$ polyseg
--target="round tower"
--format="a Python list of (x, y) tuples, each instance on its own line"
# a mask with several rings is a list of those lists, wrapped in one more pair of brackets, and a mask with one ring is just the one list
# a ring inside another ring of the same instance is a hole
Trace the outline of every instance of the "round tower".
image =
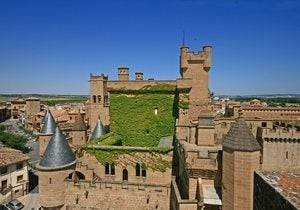
[(43, 155), (49, 142), (55, 131), (56, 126), (55, 121), (50, 111), (48, 110), (45, 115), (42, 122), (43, 125), (38, 137), (39, 143), (39, 150), (40, 156), (44, 156)]
[(260, 150), (261, 148), (258, 142), (255, 138), (244, 120), (239, 117), (236, 122), (232, 124), (231, 128), (225, 137), (223, 143), (223, 158), (222, 181), (222, 201), (224, 210), (253, 210), (253, 179), (255, 170), (259, 169), (260, 165)]
[(76, 162), (76, 158), (73, 152), (70, 147), (68, 142), (58, 127), (56, 127), (55, 132), (50, 141), (43, 157), (37, 166), (39, 177), (40, 206), (44, 209), (62, 209), (65, 203), (65, 197), (66, 185), (64, 181), (74, 170)]

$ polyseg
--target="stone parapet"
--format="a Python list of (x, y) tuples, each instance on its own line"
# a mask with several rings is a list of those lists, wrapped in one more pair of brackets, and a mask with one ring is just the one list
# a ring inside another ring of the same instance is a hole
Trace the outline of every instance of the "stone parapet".
[(257, 134), (259, 138), (264, 139), (296, 139), (300, 140), (300, 131), (297, 131), (296, 128), (288, 128), (276, 127), (275, 129), (263, 128), (259, 127), (258, 130)]

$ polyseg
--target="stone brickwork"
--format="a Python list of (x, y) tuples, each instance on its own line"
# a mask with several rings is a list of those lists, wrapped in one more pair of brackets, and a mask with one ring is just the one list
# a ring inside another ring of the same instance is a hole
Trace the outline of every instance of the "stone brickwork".
[(43, 208), (50, 208), (63, 209), (64, 203), (65, 205), (65, 200), (67, 185), (65, 181), (65, 180), (69, 175), (69, 174), (73, 172), (72, 168), (69, 168), (65, 169), (49, 171), (45, 171), (39, 170), (38, 174), (39, 178), (39, 182), (40, 204)]
[[(76, 183), (72, 180), (66, 181), (67, 186), (66, 193), (65, 208), (70, 209), (79, 209), (82, 207), (88, 207), (96, 209), (165, 209), (169, 209), (171, 189), (171, 168), (167, 167), (165, 171), (161, 171), (150, 169), (155, 166), (149, 164), (160, 164), (158, 161), (162, 159), (171, 163), (172, 159), (172, 152), (166, 155), (143, 152), (138, 152), (133, 155), (122, 155), (115, 161), (114, 174), (105, 174), (105, 166), (100, 163), (94, 156), (84, 152), (83, 156), (78, 159), (76, 170), (84, 175), (84, 180), (80, 180)], [(141, 163), (145, 163), (147, 167), (146, 176), (136, 176), (136, 163)], [(123, 180), (124, 169), (126, 169), (128, 173), (128, 180)]]
[(267, 171), (280, 170), (285, 170), (300, 169), (300, 132), (294, 128), (284, 129), (279, 127), (275, 129), (259, 128), (258, 132), (258, 136), (263, 146), (263, 160), (262, 169)]
[(222, 196), (223, 208), (221, 209), (228, 210), (241, 210), (239, 209), (248, 210), (253, 210), (253, 181), (254, 171), (259, 169), (260, 157), (260, 151), (249, 152), (243, 151), (227, 151), (225, 148), (223, 151), (223, 170), (222, 174), (223, 178), (222, 183)]
[(26, 116), (29, 117), (33, 116), (38, 113), (40, 112), (41, 108), (40, 99), (36, 98), (30, 98), (26, 99), (26, 104), (25, 108)]
[(76, 183), (71, 181), (66, 181), (67, 185), (67, 193), (65, 203), (67, 208), (74, 209), (89, 208), (102, 210), (111, 209), (137, 210), (144, 209), (170, 209), (169, 204), (171, 189), (170, 191), (170, 186), (150, 185), (143, 183), (120, 182), (108, 181), (97, 181), (93, 183), (86, 181), (80, 181)]

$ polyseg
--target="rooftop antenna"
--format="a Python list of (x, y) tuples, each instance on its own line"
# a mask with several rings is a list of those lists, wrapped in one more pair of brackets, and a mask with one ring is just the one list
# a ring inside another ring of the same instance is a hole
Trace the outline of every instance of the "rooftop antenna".
[(182, 39), (182, 46), (185, 46), (185, 31), (183, 29), (182, 33), (183, 32), (182, 36), (183, 34)]

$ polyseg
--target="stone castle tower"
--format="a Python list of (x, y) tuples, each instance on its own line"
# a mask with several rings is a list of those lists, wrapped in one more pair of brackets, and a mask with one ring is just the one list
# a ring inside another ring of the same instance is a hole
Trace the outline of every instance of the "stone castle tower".
[(99, 118), (105, 127), (106, 126), (110, 124), (109, 107), (109, 98), (107, 88), (107, 83), (108, 77), (103, 75), (92, 75), (91, 73), (89, 83), (90, 81), (90, 91), (89, 110), (89, 114), (88, 114), (90, 129), (93, 130), (97, 122)]
[(41, 105), (40, 100), (39, 98), (31, 97), (29, 98), (27, 98), (26, 101), (25, 112), (26, 110), (26, 117), (31, 117), (38, 113), (41, 109)]
[(260, 168), (260, 150), (261, 148), (258, 142), (253, 135), (250, 130), (246, 123), (243, 119), (239, 118), (236, 122), (234, 122), (224, 139), (223, 148), (222, 192), (222, 196), (223, 208), (221, 209), (228, 210), (253, 210), (253, 187), (254, 171)]
[(180, 67), (181, 81), (178, 82), (178, 88), (186, 88), (190, 89), (189, 94), (189, 116), (190, 120), (197, 120), (200, 114), (204, 112), (206, 113), (210, 111), (210, 93), (208, 87), (208, 73), (210, 69), (211, 65), (211, 61), (212, 47), (210, 46), (204, 46), (202, 51), (197, 52), (189, 51), (189, 47), (183, 46), (180, 49)]
[(76, 162), (76, 158), (73, 152), (70, 147), (68, 142), (58, 127), (56, 127), (55, 132), (50, 141), (43, 157), (37, 166), (39, 177), (40, 206), (44, 209), (60, 209), (64, 206), (65, 200), (65, 195), (66, 187), (65, 180), (73, 171), (75, 167)]
[(39, 150), (40, 156), (44, 156), (43, 155), (49, 142), (55, 131), (56, 126), (55, 121), (50, 111), (48, 110), (46, 113), (42, 123), (43, 125), (41, 130), (39, 134), (38, 141), (39, 139)]
[(118, 80), (121, 81), (128, 81), (129, 79), (129, 68), (125, 67), (119, 67), (118, 70)]
[(74, 123), (73, 124), (72, 128), (70, 132), (70, 136), (72, 137), (72, 145), (75, 147), (79, 147), (85, 144), (87, 139), (87, 128), (82, 116), (79, 112), (78, 114), (78, 118), (76, 122)]

